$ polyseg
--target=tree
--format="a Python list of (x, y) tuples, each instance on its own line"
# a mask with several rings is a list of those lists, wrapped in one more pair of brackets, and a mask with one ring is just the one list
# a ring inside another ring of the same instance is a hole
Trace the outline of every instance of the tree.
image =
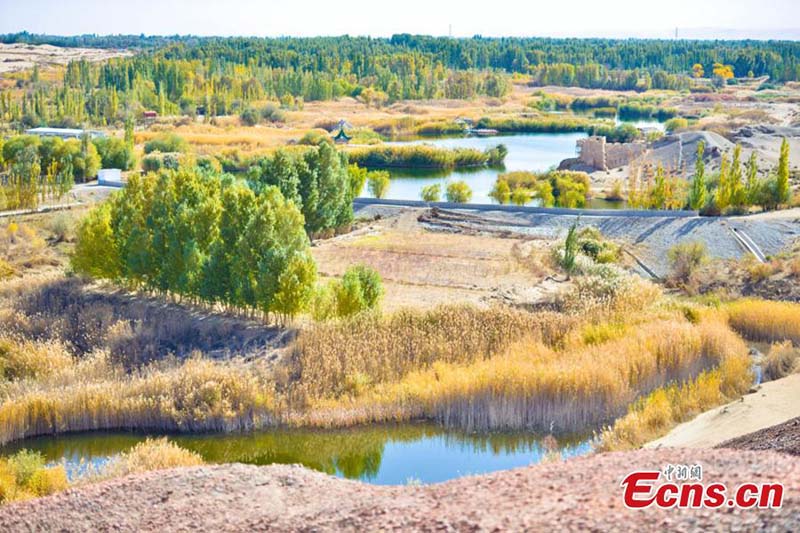
[(92, 277), (112, 280), (118, 278), (121, 272), (119, 255), (116, 242), (111, 223), (113, 200), (99, 206), (91, 211), (81, 222), (78, 229), (76, 243), (70, 262), (74, 271)]
[(723, 154), (721, 159), (720, 166), (719, 180), (715, 196), (715, 202), (717, 206), (721, 211), (726, 209), (730, 205), (731, 195), (730, 170), (727, 155)]
[(489, 195), (500, 204), (506, 204), (510, 202), (511, 196), (511, 191), (507, 181), (498, 179)]
[(733, 155), (733, 160), (731, 166), (729, 182), (730, 186), (730, 204), (736, 208), (741, 208), (747, 205), (747, 194), (745, 186), (742, 176), (741, 153), (741, 146), (736, 144)]
[(428, 202), (439, 202), (441, 199), (441, 184), (437, 183), (435, 184), (431, 184), (423, 187), (421, 191), (421, 197), (423, 201)]
[(702, 78), (704, 75), (704, 69), (702, 65), (703, 64), (695, 63), (692, 68), (692, 74), (694, 78)]
[(466, 182), (462, 181), (456, 181), (448, 183), (446, 190), (446, 197), (448, 202), (455, 203), (468, 203), (472, 197), (472, 191)]
[(783, 138), (781, 146), (778, 165), (776, 175), (776, 204), (788, 204), (791, 198), (791, 193), (789, 185), (789, 145), (787, 139)]
[(381, 278), (375, 270), (363, 265), (349, 267), (342, 278), (333, 288), (337, 316), (342, 317), (351, 316), (360, 312), (376, 308), (383, 293)]
[(760, 191), (758, 175), (758, 165), (756, 152), (754, 150), (748, 159), (746, 171), (746, 185), (745, 190), (746, 202), (750, 205), (755, 205), (758, 203)]
[(705, 179), (704, 152), (704, 141), (699, 141), (696, 154), (695, 173), (692, 182), (689, 197), (689, 204), (691, 209), (698, 210), (702, 209), (705, 205), (707, 201), (707, 191)]
[(105, 138), (98, 138), (93, 141), (98, 153), (103, 168), (115, 168), (123, 170), (130, 170), (135, 166), (136, 162), (135, 154), (131, 145), (127, 144), (124, 140), (113, 137), (107, 137)]
[(280, 274), (278, 281), (278, 290), (275, 295), (272, 305), (272, 311), (285, 318), (293, 318), (301, 312), (307, 309), (314, 294), (315, 282), (317, 273), (316, 265), (310, 255), (304, 254), (296, 254), (290, 260), (285, 269)]
[(521, 206), (525, 205), (530, 202), (531, 198), (530, 194), (525, 190), (521, 188), (516, 188), (511, 196), (511, 201), (514, 205)]
[(388, 172), (384, 171), (372, 171), (367, 174), (368, 187), (371, 194), (376, 198), (383, 199), (387, 193), (390, 185), (390, 176)]

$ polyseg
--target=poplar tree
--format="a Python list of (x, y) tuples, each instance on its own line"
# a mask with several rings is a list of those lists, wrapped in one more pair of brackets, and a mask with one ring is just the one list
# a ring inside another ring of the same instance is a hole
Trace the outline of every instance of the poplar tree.
[(704, 150), (704, 141), (699, 141), (696, 154), (695, 171), (689, 196), (689, 204), (692, 210), (700, 210), (705, 206), (707, 199), (707, 191), (705, 179)]

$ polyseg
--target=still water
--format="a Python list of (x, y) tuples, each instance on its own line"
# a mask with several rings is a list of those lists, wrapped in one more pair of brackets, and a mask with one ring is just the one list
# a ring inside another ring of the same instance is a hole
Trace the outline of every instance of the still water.
[[(278, 430), (241, 434), (172, 435), (168, 437), (180, 446), (198, 453), (209, 463), (288, 464), (300, 463), (310, 468), (338, 476), (379, 484), (405, 484), (411, 481), (426, 483), (438, 482), (466, 475), (484, 473), (535, 464), (547, 457), (570, 457), (588, 453), (591, 449), (590, 437), (584, 436), (569, 437), (556, 441), (527, 433), (511, 433), (473, 434), (447, 430), (428, 424), (408, 424), (376, 425), (339, 430)], [(28, 439), (8, 445), (0, 450), (0, 455), (7, 455), (24, 448), (41, 452), (49, 463), (64, 463), (71, 480), (90, 470), (100, 468), (115, 455), (125, 451), (146, 438), (144, 434), (121, 432), (92, 432)]]
[[(518, 170), (537, 171), (545, 171), (552, 167), (556, 167), (563, 159), (576, 157), (576, 140), (586, 137), (586, 133), (561, 133), (557, 134), (520, 134), (485, 137), (462, 137), (427, 139), (387, 143), (396, 145), (413, 144), (429, 144), (440, 147), (451, 148), (471, 148), (483, 151), (502, 143), (509, 149), (504, 168), (487, 168), (444, 170), (412, 169), (390, 169), (392, 179), (386, 199), (419, 200), (421, 189), (425, 186), (436, 183), (442, 183), (443, 193), (447, 180), (464, 180), (473, 190), (472, 203), (495, 203), (489, 195), (499, 173)], [(363, 196), (370, 197), (369, 191), (365, 189)]]

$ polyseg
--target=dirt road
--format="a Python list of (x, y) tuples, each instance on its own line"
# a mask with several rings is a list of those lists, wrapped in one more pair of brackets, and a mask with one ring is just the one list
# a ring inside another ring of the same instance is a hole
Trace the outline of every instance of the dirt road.
[[(43, 499), (16, 503), (0, 508), (0, 531), (38, 531), (355, 531), (398, 530), (449, 531), (564, 530), (623, 531), (676, 530), (683, 531), (762, 530), (788, 531), (800, 529), (800, 464), (795, 457), (776, 453), (729, 450), (683, 450), (673, 449), (604, 454), (451, 481), (431, 486), (376, 486), (338, 479), (295, 466), (260, 467), (241, 465), (199, 467), (147, 473), (72, 490)], [(666, 464), (697, 464), (703, 464), (703, 482), (725, 482), (731, 487), (743, 482), (784, 482), (784, 500), (782, 509), (712, 509), (629, 510), (622, 504), (620, 482), (633, 469), (662, 470)]]

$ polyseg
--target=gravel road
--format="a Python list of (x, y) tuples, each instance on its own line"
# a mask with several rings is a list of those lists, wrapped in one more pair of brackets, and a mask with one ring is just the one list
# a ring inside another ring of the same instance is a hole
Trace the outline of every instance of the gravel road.
[[(549, 531), (553, 530), (632, 531), (666, 530), (685, 531), (744, 531), (759, 530), (788, 531), (800, 529), (800, 464), (795, 457), (773, 452), (757, 452), (722, 449), (706, 450), (663, 449), (603, 454), (456, 480), (429, 486), (376, 486), (335, 478), (297, 466), (249, 466), (240, 464), (189, 468), (146, 473), (71, 490), (47, 498), (16, 503), (0, 508), (0, 530), (17, 532), (36, 531), (334, 531), (420, 530), (427, 531)], [(699, 464), (703, 465), (703, 483), (724, 482), (731, 487), (743, 482), (783, 482), (785, 487), (782, 509), (710, 509), (630, 510), (622, 503), (620, 481), (634, 469), (662, 470), (666, 464)]]

